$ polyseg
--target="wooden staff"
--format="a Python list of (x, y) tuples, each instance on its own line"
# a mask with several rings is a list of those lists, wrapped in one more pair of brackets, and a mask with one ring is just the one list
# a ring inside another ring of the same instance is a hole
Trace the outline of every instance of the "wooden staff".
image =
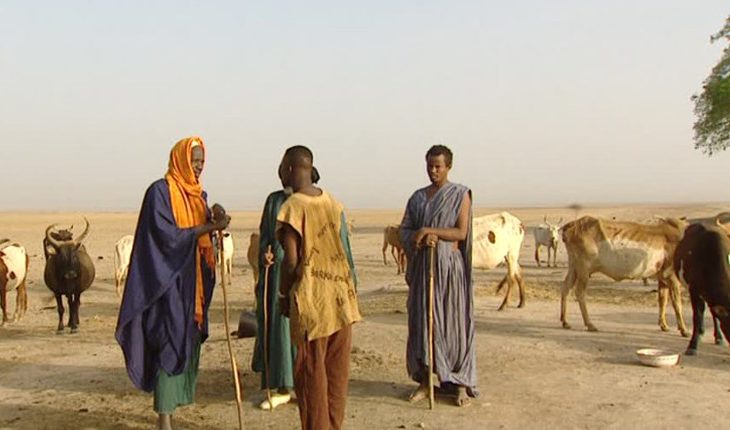
[[(234, 384), (236, 396), (236, 401), (238, 414), (239, 430), (244, 430), (243, 419), (243, 409), (240, 383), (236, 361), (233, 352), (231, 337), (229, 327), (229, 309), (228, 305), (226, 285), (224, 277), (225, 271), (223, 263), (221, 266), (221, 284), (223, 292), (224, 306), (224, 320), (226, 336), (231, 367), (234, 379)], [(223, 235), (222, 231), (218, 231), (219, 251), (219, 256), (222, 263), (223, 261), (224, 252), (223, 245)]]
[[(269, 403), (270, 411), (273, 412), (274, 407), (272, 402), (270, 386), (269, 371), (269, 336), (268, 311), (269, 303), (268, 292), (269, 272), (270, 266), (267, 264), (265, 268), (264, 277), (264, 287), (262, 303), (263, 307), (264, 325), (263, 329), (264, 333), (264, 356), (266, 391), (267, 399)], [(271, 253), (271, 244), (267, 248), (267, 254)]]
[(429, 298), (428, 302), (429, 308), (428, 328), (429, 356), (428, 380), (429, 392), (429, 408), (434, 410), (435, 402), (434, 390), (432, 376), (434, 369), (434, 356), (433, 333), (434, 307), (434, 247), (429, 247)]

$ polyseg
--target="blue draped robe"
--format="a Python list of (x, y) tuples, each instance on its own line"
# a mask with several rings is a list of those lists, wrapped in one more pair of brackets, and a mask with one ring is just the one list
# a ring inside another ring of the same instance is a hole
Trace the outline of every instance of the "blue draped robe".
[[(434, 285), (434, 356), (435, 370), (441, 382), (465, 386), (470, 396), (476, 396), (477, 375), (476, 371), (475, 328), (473, 313), (473, 290), (471, 256), (472, 233), (471, 224), (473, 215), (469, 212), (467, 238), (455, 250), (453, 242), (439, 240), (435, 250)], [(416, 248), (413, 237), (421, 227), (455, 228), (465, 195), (472, 194), (468, 188), (459, 184), (447, 183), (429, 199), (426, 187), (416, 191), (409, 200), (401, 225), (401, 237), (408, 259), (406, 278), (409, 288), (407, 304), (408, 314), (407, 371), (413, 380), (420, 382), (424, 379), (423, 369), (428, 366), (428, 335), (429, 247)]]
[(168, 184), (164, 179), (159, 179), (147, 189), (139, 216), (130, 263), (115, 335), (117, 341), (122, 348), (129, 377), (136, 387), (150, 393), (154, 388), (158, 371), (162, 369), (170, 375), (178, 375), (185, 370), (191, 357), (198, 337), (204, 342), (208, 334), (208, 322), (207, 313), (212, 298), (215, 281), (215, 273), (201, 257), (204, 292), (204, 321), (200, 328), (194, 319), (195, 299), (197, 237), (193, 228), (177, 228), (171, 205)]

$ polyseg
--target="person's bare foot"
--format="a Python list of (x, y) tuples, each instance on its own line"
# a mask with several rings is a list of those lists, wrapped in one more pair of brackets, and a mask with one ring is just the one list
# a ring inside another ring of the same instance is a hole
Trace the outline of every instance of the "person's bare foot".
[(461, 407), (468, 406), (471, 402), (471, 400), (468, 395), (466, 391), (466, 387), (462, 386), (458, 386), (460, 387), (457, 387), (457, 391), (455, 401), (455, 405), (459, 407)]
[(159, 414), (158, 417), (157, 430), (172, 430), (172, 424), (171, 415), (169, 414)]
[(422, 384), (412, 392), (407, 400), (411, 403), (416, 403), (429, 397), (429, 393), (428, 386)]

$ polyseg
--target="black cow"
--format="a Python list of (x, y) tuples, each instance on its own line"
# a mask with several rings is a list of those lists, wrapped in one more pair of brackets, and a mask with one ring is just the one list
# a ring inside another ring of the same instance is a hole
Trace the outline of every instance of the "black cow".
[(675, 252), (674, 259), (674, 268), (679, 278), (685, 281), (688, 286), (693, 312), (693, 333), (686, 351), (686, 355), (696, 355), (699, 341), (704, 332), (704, 318), (705, 302), (709, 305), (715, 327), (715, 339), (718, 344), (722, 342), (717, 325), (719, 320), (721, 329), (726, 338), (730, 339), (730, 239), (727, 232), (718, 221), (714, 224), (704, 222), (691, 224), (686, 230)]
[(86, 225), (84, 232), (76, 239), (58, 240), (58, 235), (50, 232), (56, 225), (49, 226), (46, 230), (44, 244), (48, 244), (48, 254), (44, 274), (44, 279), (47, 286), (55, 295), (59, 319), (57, 332), (62, 333), (64, 328), (63, 319), (64, 309), (61, 296), (66, 296), (69, 308), (69, 318), (68, 323), (72, 333), (78, 332), (80, 296), (82, 292), (89, 288), (95, 277), (95, 269), (92, 261), (82, 243), (89, 231), (89, 221), (84, 217)]

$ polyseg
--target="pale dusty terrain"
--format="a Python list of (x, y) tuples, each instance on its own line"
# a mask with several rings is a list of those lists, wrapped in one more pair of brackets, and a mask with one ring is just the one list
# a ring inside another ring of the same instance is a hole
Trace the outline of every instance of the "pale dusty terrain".
[[(688, 340), (679, 336), (671, 310), (668, 319), (673, 331), (662, 333), (657, 326), (655, 286), (644, 287), (639, 281), (616, 283), (595, 275), (588, 290), (588, 307), (599, 333), (585, 332), (577, 305), (571, 298), (569, 313), (574, 330), (563, 330), (559, 323), (559, 290), (567, 264), (563, 247), (559, 253), (559, 268), (535, 268), (532, 235), (528, 232), (521, 256), (528, 293), (526, 308), (496, 312), (500, 299), (493, 292), (505, 269), (475, 272), (479, 397), (466, 408), (455, 408), (445, 398), (430, 412), (425, 402), (414, 406), (403, 400), (414, 386), (405, 373), (404, 357), (407, 332), (405, 308), (406, 284), (393, 265), (384, 266), (381, 257), (382, 227), (400, 220), (400, 211), (353, 211), (349, 214), (355, 221), (353, 248), (360, 280), (360, 299), (365, 321), (355, 325), (346, 428), (374, 430), (423, 427), (434, 429), (469, 428), (725, 428), (730, 420), (730, 356), (727, 346), (715, 346), (708, 332), (697, 357), (685, 357), (679, 366), (668, 369), (648, 368), (637, 363), (633, 351), (644, 346), (683, 352)], [(0, 237), (8, 237), (25, 245), (31, 256), (28, 314), (21, 322), (0, 327), (0, 429), (151, 429), (155, 420), (151, 396), (135, 389), (127, 377), (121, 352), (113, 337), (119, 303), (113, 283), (113, 243), (123, 235), (133, 233), (137, 214), (86, 213), (93, 226), (86, 245), (97, 266), (97, 280), (82, 298), (80, 334), (55, 335), (57, 317), (54, 302), (41, 277), (43, 262), (41, 242), (46, 225), (56, 222), (82, 224), (79, 213), (0, 213)], [(233, 429), (238, 426), (224, 329), (221, 290), (217, 289), (211, 311), (211, 339), (204, 345), (196, 405), (180, 409), (175, 417), (184, 429)], [(234, 340), (234, 349), (243, 377), (246, 429), (293, 429), (299, 427), (296, 404), (288, 404), (268, 414), (255, 408), (265, 395), (258, 390), (259, 376), (249, 371), (253, 339)], [(234, 264), (234, 283), (230, 291), (233, 327), (241, 310), (252, 309), (252, 273), (244, 264), (249, 234), (259, 225), (257, 213), (234, 213), (232, 228), (237, 247)], [(582, 209), (580, 215), (588, 213), (642, 221), (658, 215), (706, 216), (727, 208), (724, 204), (686, 207), (656, 206), (632, 206)], [(573, 219), (576, 213), (570, 209), (512, 209), (528, 229), (540, 223), (543, 217)], [(684, 315), (691, 328), (691, 310), (685, 297)], [(14, 311), (15, 293), (11, 293), (9, 311)], [(501, 209), (480, 209), (478, 215)]]

